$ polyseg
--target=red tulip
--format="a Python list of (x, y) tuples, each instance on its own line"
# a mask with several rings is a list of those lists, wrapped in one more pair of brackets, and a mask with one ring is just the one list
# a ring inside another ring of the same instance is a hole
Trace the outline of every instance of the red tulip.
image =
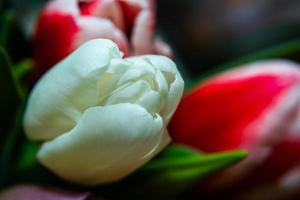
[(34, 51), (38, 76), (44, 72), (59, 61), (68, 55), (80, 45), (88, 40), (98, 38), (104, 38), (113, 40), (119, 47), (125, 56), (141, 54), (162, 54), (167, 56), (171, 56), (171, 51), (169, 47), (154, 35), (155, 29), (155, 15), (154, 11), (155, 7), (153, 0), (53, 0), (47, 4), (40, 14), (34, 35), (34, 39), (35, 47)]
[(276, 61), (265, 61), (251, 64), (227, 71), (207, 79), (198, 85), (182, 99), (169, 126), (169, 131), (175, 142), (185, 144), (206, 152), (212, 152), (239, 149), (248, 149), (249, 157), (235, 167), (222, 175), (217, 182), (232, 183), (243, 179), (246, 183), (271, 182), (279, 188), (300, 189), (300, 66), (290, 61)]

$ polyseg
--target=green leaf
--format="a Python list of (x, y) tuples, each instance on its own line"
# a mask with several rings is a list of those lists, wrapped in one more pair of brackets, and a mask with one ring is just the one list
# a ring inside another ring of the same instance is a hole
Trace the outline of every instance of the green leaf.
[[(175, 145), (171, 145), (165, 149), (162, 153), (143, 167), (128, 177), (120, 181), (110, 184), (98, 186), (93, 188), (88, 188), (93, 192), (109, 199), (171, 199), (185, 191), (195, 184), (199, 182), (205, 178), (231, 166), (246, 157), (247, 153), (243, 151), (220, 152), (212, 154), (205, 154), (187, 147)], [(39, 144), (25, 141), (22, 149), (21, 149), (14, 180), (20, 182), (28, 182), (42, 184), (52, 184), (81, 189), (87, 188), (70, 184), (64, 181), (39, 164), (36, 158), (37, 152), (39, 148)]]
[(0, 46), (0, 90), (1, 94), (0, 105), (0, 129), (2, 132), (1, 139), (2, 137), (1, 141), (4, 141), (3, 138), (5, 132), (7, 132), (12, 125), (12, 123), (16, 115), (16, 113), (23, 100), (23, 98), (21, 90), (13, 76), (12, 69), (8, 56), (4, 49)]
[(35, 164), (36, 166), (37, 161), (36, 157), (38, 152), (39, 147), (40, 149), (40, 144), (29, 141), (26, 139), (25, 139), (21, 149), (20, 155), (16, 163), (16, 170), (21, 172), (34, 167)]
[(32, 59), (27, 58), (19, 62), (12, 67), (12, 73), (17, 83), (18, 89), (22, 98), (28, 95), (31, 85), (30, 85), (32, 82), (31, 78), (30, 73), (33, 68), (34, 63)]
[(190, 82), (186, 84), (188, 86), (185, 88), (190, 88), (194, 86), (201, 81), (209, 77), (219, 73), (228, 69), (238, 67), (244, 64), (246, 64), (252, 62), (261, 60), (278, 58), (279, 59), (289, 59), (298, 61), (300, 60), (299, 56), (300, 52), (300, 39), (296, 39), (285, 43), (273, 46), (268, 48), (246, 56), (237, 59), (228, 63), (226, 63), (215, 68), (215, 69), (201, 75), (194, 79)]
[(6, 138), (1, 146), (0, 159), (0, 186), (4, 186), (10, 182), (11, 176), (13, 174), (15, 159), (16, 161), (16, 155), (18, 144), (23, 135), (22, 132), (22, 123), (23, 109), (24, 108), (20, 107), (17, 112), (13, 122), (12, 125), (9, 130)]
[(0, 185), (4, 185), (9, 179), (11, 173), (12, 167), (15, 157), (16, 147), (18, 147), (18, 142), (22, 135), (22, 122), (24, 99), (23, 94), (20, 87), (17, 82), (13, 74), (11, 65), (7, 54), (5, 50), (0, 46), (0, 90), (1, 94), (0, 105), (0, 128), (1, 132), (0, 147)]
[(159, 185), (165, 189), (162, 191), (168, 191), (171, 193), (176, 193), (181, 190), (183, 190), (195, 182), (197, 182), (209, 176), (234, 164), (247, 156), (246, 151), (240, 151), (222, 152), (211, 154), (204, 154), (192, 149), (188, 149), (182, 146), (171, 146), (157, 159), (147, 165), (141, 170), (146, 173), (151, 174), (151, 179), (152, 185)]
[(200, 175), (206, 175), (213, 170), (210, 169), (217, 167), (216, 170), (225, 168), (226, 167), (245, 157), (246, 155), (245, 151), (236, 151), (226, 152), (211, 154), (205, 154), (198, 151), (183, 146), (173, 145), (166, 149), (159, 157), (148, 164), (141, 170), (147, 171), (151, 171), (158, 170), (160, 171), (164, 169), (168, 170), (171, 169), (182, 171), (182, 169), (187, 169), (194, 168), (196, 165), (199, 170), (198, 166), (205, 167), (203, 166), (208, 166), (208, 171)]
[(14, 169), (14, 173), (11, 177), (11, 179), (12, 183), (17, 182), (24, 182), (36, 184), (46, 184), (59, 185), (68, 184), (68, 183), (63, 181), (49, 170), (40, 164), (37, 158), (37, 154), (41, 144), (38, 142), (34, 142), (30, 141), (26, 138), (23, 138), (23, 142), (19, 145), (22, 147), (18, 150), (17, 155), (16, 162), (14, 162), (12, 168)]
[(29, 46), (28, 41), (25, 37), (25, 36), (19, 25), (19, 22), (15, 11), (11, 9), (6, 9), (0, 16), (0, 45), (4, 47), (10, 56), (13, 63), (14, 63), (18, 62), (26, 57), (30, 57), (31, 54)]
[(173, 145), (167, 148), (156, 158), (143, 167), (131, 176), (121, 182), (97, 189), (101, 194), (110, 198), (119, 198), (124, 197), (132, 199), (137, 199), (141, 198), (146, 199), (171, 199), (180, 194), (189, 188), (194, 184), (199, 182), (205, 178), (218, 172), (236, 163), (246, 157), (247, 153), (244, 151), (221, 152), (212, 154), (205, 154), (195, 150), (183, 146)]
[(32, 59), (27, 59), (29, 58), (25, 59), (16, 64), (12, 69), (13, 76), (14, 76), (16, 80), (20, 80), (26, 76), (33, 68), (34, 62)]

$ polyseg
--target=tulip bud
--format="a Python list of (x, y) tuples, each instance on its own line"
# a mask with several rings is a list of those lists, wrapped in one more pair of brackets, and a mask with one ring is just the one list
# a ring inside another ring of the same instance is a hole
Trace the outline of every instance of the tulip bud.
[(69, 56), (46, 73), (38, 82), (31, 93), (26, 110), (24, 120), (25, 131), (30, 139), (45, 141), (38, 153), (38, 158), (42, 164), (63, 178), (75, 182), (90, 185), (115, 181), (126, 176), (141, 166), (163, 149), (170, 140), (166, 127), (181, 97), (183, 90), (183, 80), (174, 63), (166, 57), (151, 55), (139, 56), (122, 59), (121, 54), (114, 43), (105, 39), (95, 39), (86, 43)]
[(78, 0), (53, 0), (48, 3), (42, 11), (39, 17), (34, 35), (36, 71), (38, 77), (48, 69), (73, 51), (82, 44), (90, 39), (103, 38), (113, 40), (119, 47), (126, 56), (144, 54), (162, 54), (167, 56), (171, 56), (171, 51), (169, 47), (155, 36), (155, 24), (154, 3), (150, 0), (133, 0), (128, 1), (120, 0), (92, 0), (88, 1)]
[(300, 188), (299, 180), (286, 179), (286, 175), (293, 173), (299, 177), (300, 173), (299, 157), (300, 151), (300, 128), (299, 124), (300, 110), (300, 65), (287, 61), (273, 60), (275, 61), (264, 61), (251, 64), (227, 71), (212, 77), (204, 81), (197, 86), (183, 98), (170, 124), (169, 129), (171, 136), (175, 142), (192, 146), (206, 152), (210, 152), (223, 151), (237, 149), (247, 149), (250, 156), (225, 174), (223, 178), (219, 178), (219, 182), (223, 181), (227, 183), (242, 179), (246, 182), (261, 180), (259, 182), (268, 181), (274, 181), (274, 184), (282, 186), (288, 182), (291, 186)]

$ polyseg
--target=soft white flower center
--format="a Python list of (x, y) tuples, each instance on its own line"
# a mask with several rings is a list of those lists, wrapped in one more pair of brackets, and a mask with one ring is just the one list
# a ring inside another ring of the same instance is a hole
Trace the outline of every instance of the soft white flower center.
[(145, 108), (148, 112), (154, 116), (160, 112), (163, 108), (166, 103), (167, 96), (169, 88), (172, 83), (175, 79), (174, 75), (170, 73), (166, 72), (162, 73), (162, 72), (154, 68), (150, 62), (145, 59), (138, 62), (133, 63), (130, 61), (119, 59), (112, 59), (109, 66), (106, 71), (100, 77), (98, 83), (98, 87), (100, 91), (98, 106), (103, 106), (122, 103), (131, 103), (140, 105)]

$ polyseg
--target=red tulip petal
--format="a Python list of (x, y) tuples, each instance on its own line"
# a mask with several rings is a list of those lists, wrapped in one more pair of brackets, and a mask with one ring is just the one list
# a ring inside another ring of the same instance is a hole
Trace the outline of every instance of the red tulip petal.
[(136, 18), (141, 11), (142, 9), (141, 5), (137, 3), (132, 3), (131, 1), (121, 0), (116, 0), (118, 1), (123, 13), (124, 20), (126, 29), (125, 32), (129, 38), (130, 36), (132, 31)]
[(79, 6), (81, 14), (82, 15), (89, 15), (87, 16), (95, 15), (96, 12), (101, 3), (101, 0), (91, 0), (89, 1), (79, 1)]
[(58, 12), (49, 14), (45, 11), (40, 17), (37, 24), (37, 31), (36, 29), (34, 44), (35, 42), (35, 58), (37, 67), (36, 69), (39, 76), (59, 61), (69, 54), (74, 49), (73, 42), (75, 35), (79, 30), (79, 28), (76, 23), (75, 18), (71, 15), (66, 14)]
[(285, 139), (275, 146), (274, 147), (267, 159), (260, 165), (256, 168), (255, 173), (253, 173), (250, 178), (249, 176), (249, 181), (255, 182), (262, 181), (271, 180), (275, 180), (280, 177), (285, 173), (290, 170), (291, 170), (296, 167), (299, 166), (300, 142), (300, 138), (294, 139), (296, 138), (287, 138), (289, 139)]
[[(264, 73), (259, 73), (247, 76), (241, 75), (241, 72), (250, 74), (253, 68), (241, 68), (216, 77), (201, 84), (182, 100), (177, 110), (169, 127), (170, 132), (176, 142), (182, 143), (196, 147), (204, 151), (210, 152), (235, 149), (245, 147), (246, 144), (254, 141), (247, 141), (250, 137), (243, 133), (250, 126), (264, 126), (260, 124), (253, 124), (255, 120), (261, 118), (266, 110), (275, 105), (277, 100), (296, 84), (299, 83), (299, 74), (292, 73), (284, 74), (268, 73), (267, 69)], [(260, 133), (253, 132), (253, 136), (251, 140), (255, 140)]]

